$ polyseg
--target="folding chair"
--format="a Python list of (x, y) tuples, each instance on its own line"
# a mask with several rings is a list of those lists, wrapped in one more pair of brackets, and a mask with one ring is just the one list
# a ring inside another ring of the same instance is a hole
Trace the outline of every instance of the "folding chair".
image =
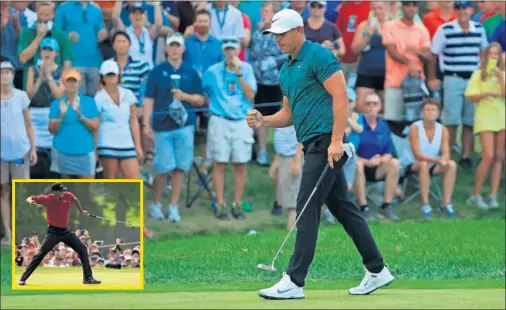
[(211, 174), (212, 176), (213, 167), (209, 168), (207, 172), (207, 176), (205, 176), (201, 173), (199, 165), (204, 160), (200, 157), (196, 157), (192, 165), (197, 175), (200, 185), (193, 196), (191, 197), (190, 190), (191, 192), (191, 170), (188, 174), (186, 188), (187, 186), (186, 201), (186, 208), (190, 208), (197, 199), (201, 196), (203, 191), (206, 191), (210, 200), (211, 208), (215, 208), (216, 204), (216, 197), (215, 193), (211, 190), (209, 185), (211, 184), (212, 179)]
[[(408, 137), (409, 127), (406, 127), (401, 133), (393, 132), (391, 134), (395, 150), (398, 158), (401, 164), (401, 177), (399, 182), (401, 186), (403, 194), (401, 198), (403, 204), (407, 204), (420, 195), (420, 190), (418, 177), (417, 173), (407, 170), (410, 165), (415, 162), (415, 160)], [(441, 176), (431, 176), (431, 187), (429, 191), (429, 196), (436, 200), (442, 200), (441, 180)], [(406, 191), (414, 189), (413, 193), (406, 197)]]

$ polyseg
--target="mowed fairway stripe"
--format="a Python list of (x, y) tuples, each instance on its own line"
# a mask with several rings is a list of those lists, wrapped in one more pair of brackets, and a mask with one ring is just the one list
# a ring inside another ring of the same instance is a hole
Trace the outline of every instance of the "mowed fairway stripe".
[[(45, 272), (39, 273), (35, 272), (29, 279), (23, 289), (30, 289), (30, 287), (41, 286), (81, 286), (92, 287), (89, 285), (85, 285), (82, 283), (83, 279), (83, 274), (78, 272), (73, 272), (63, 273), (59, 272), (55, 273)], [(95, 279), (102, 281), (102, 285), (94, 285), (93, 288), (100, 288), (100, 286), (140, 286), (140, 276), (139, 272), (119, 272), (115, 273), (107, 272), (94, 272), (93, 275)], [(16, 274), (16, 282), (20, 280), (21, 275)]]
[(57, 309), (82, 308), (84, 304), (87, 309), (125, 309), (129, 308), (144, 309), (168, 308), (187, 309), (279, 309), (283, 308), (298, 309), (323, 309), (360, 308), (391, 309), (395, 308), (408, 309), (432, 308), (437, 309), (480, 309), (505, 309), (504, 289), (488, 289), (466, 290), (458, 289), (436, 290), (386, 289), (367, 296), (349, 296), (346, 290), (333, 291), (329, 290), (307, 290), (305, 300), (289, 301), (267, 301), (262, 299), (254, 292), (227, 292), (193, 293), (129, 294), (124, 293), (114, 294), (60, 295), (3, 296), (2, 297), (2, 307), (12, 309)]

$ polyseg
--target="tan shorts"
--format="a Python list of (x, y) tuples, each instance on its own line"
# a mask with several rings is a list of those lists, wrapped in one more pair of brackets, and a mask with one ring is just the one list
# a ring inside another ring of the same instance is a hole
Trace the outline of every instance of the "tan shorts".
[(215, 116), (211, 116), (208, 126), (207, 135), (207, 155), (208, 159), (221, 163), (229, 163), (244, 164), (250, 162), (252, 155), (252, 146), (254, 142), (253, 131), (248, 125), (246, 120), (234, 121)]
[(385, 120), (398, 121), (404, 121), (404, 96), (402, 88), (385, 88), (383, 111)]
[(10, 183), (12, 179), (30, 179), (30, 167), (29, 158), (25, 158), (24, 163), (20, 165), (13, 161), (1, 161), (0, 184), (6, 184)]
[[(295, 177), (292, 174), (291, 170), (292, 164), (294, 157), (285, 157), (279, 156), (277, 168), (277, 196), (279, 200), (278, 203), (280, 205), (284, 208), (296, 208), (296, 203), (300, 185), (301, 181), (301, 174)], [(301, 172), (302, 168), (303, 163), (301, 163)]]

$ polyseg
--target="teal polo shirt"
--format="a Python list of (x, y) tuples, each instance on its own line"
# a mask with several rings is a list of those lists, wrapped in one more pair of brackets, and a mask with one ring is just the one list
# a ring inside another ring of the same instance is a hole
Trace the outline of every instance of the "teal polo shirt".
[(300, 143), (305, 143), (317, 135), (332, 133), (333, 125), (333, 119), (332, 98), (323, 85), (326, 80), (336, 72), (341, 71), (341, 67), (338, 60), (331, 51), (313, 42), (306, 40), (295, 58), (289, 57), (288, 61), (283, 65), (280, 71), (280, 81), (284, 96), (288, 98), (292, 114), (292, 118), (293, 124), (296, 130), (297, 138)]

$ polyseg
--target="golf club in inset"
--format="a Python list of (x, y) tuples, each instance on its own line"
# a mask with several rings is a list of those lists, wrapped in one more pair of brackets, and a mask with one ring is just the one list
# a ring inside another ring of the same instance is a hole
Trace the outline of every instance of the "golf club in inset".
[(294, 224), (289, 231), (287, 235), (276, 254), (273, 259), (271, 265), (262, 264), (258, 264), (257, 267), (259, 269), (265, 271), (275, 272), (277, 270), (274, 266), (276, 260), (282, 250), (290, 235), (293, 230), (296, 226), (299, 220), (309, 203), (311, 199), (314, 195), (321, 183), (322, 183), (325, 176), (330, 168), (330, 164), (327, 164), (321, 174), (314, 188), (305, 204), (296, 220)]
[(95, 215), (91, 214), (89, 214), (89, 217), (101, 219), (107, 220), (112, 222), (121, 223), (135, 227), (135, 225), (131, 223), (122, 221), (114, 220), (110, 219)]

